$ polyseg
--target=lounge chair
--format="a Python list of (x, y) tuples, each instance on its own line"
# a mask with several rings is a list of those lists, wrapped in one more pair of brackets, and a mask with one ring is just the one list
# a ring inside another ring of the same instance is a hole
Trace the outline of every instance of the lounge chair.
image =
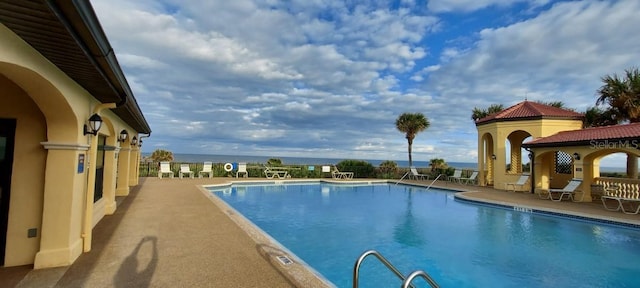
[(171, 172), (170, 162), (160, 162), (160, 169), (158, 172), (158, 176), (159, 178), (163, 178), (163, 174), (169, 174), (170, 178), (174, 178), (174, 174), (172, 170)]
[(468, 185), (469, 184), (475, 184), (476, 179), (478, 175), (478, 173), (477, 171), (473, 171), (471, 175), (469, 177), (465, 178), (459, 178), (459, 183), (463, 183)]
[(332, 174), (333, 179), (353, 179), (354, 173), (352, 172), (340, 172), (334, 164), (334, 169), (332, 173)]
[(429, 180), (429, 175), (425, 174), (421, 174), (417, 171), (416, 167), (412, 166), (411, 165), (410, 170), (409, 179), (422, 180)]
[(243, 177), (246, 178), (248, 178), (247, 165), (247, 163), (238, 163), (238, 169), (236, 173), (236, 178), (238, 178), (240, 173), (244, 173)]
[(208, 174), (208, 178), (212, 178), (213, 174), (212, 167), (212, 162), (204, 162), (202, 171), (198, 171), (199, 177), (200, 178), (204, 177), (203, 176), (203, 174)]
[(264, 173), (267, 179), (272, 179), (277, 176), (279, 180), (280, 179), (284, 179), (288, 177), (288, 171), (281, 167), (271, 167), (265, 166), (264, 169)]
[(448, 177), (448, 180), (451, 182), (458, 182), (459, 184), (461, 178), (462, 170), (458, 169), (456, 169), (453, 175)]
[(526, 184), (529, 179), (529, 175), (527, 174), (522, 174), (519, 179), (515, 182), (505, 183), (505, 190), (509, 190), (509, 186), (511, 186), (513, 187), (512, 191), (514, 192), (516, 191), (516, 187), (520, 187), (519, 191), (523, 189), (525, 184)]
[(195, 172), (191, 171), (189, 164), (181, 164), (179, 174), (179, 178), (181, 178), (182, 179), (185, 174), (189, 176), (189, 178), (194, 178), (194, 173)]
[[(576, 188), (582, 184), (582, 180), (574, 178), (563, 188), (561, 189), (549, 189), (549, 198), (553, 201), (559, 202), (563, 200), (565, 196), (573, 201), (574, 201), (574, 197)], [(558, 195), (558, 198), (555, 198), (554, 195)]]
[[(640, 200), (639, 196), (637, 192), (633, 193), (623, 193), (617, 185), (613, 185), (606, 189), (605, 190), (605, 194), (601, 196), (601, 200), (605, 209), (611, 211), (617, 211), (622, 210), (623, 213), (628, 214), (638, 214), (640, 211)], [(607, 203), (612, 201), (616, 204), (615, 207), (607, 205)]]

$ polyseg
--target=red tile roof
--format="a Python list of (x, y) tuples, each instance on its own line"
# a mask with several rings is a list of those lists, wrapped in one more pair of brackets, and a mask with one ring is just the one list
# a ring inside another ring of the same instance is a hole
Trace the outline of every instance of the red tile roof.
[[(522, 144), (525, 147), (540, 147), (563, 146), (586, 145), (593, 145), (593, 141), (597, 141), (601, 142), (605, 140), (637, 140), (640, 145), (640, 123), (632, 123), (628, 124), (587, 128), (578, 130), (564, 131), (546, 137), (542, 137)], [(629, 145), (636, 145), (630, 142)]]
[(476, 121), (476, 125), (499, 121), (507, 121), (531, 119), (551, 118), (558, 119), (570, 119), (581, 120), (585, 115), (569, 110), (555, 107), (535, 102), (531, 102), (525, 100), (497, 113), (487, 116)]

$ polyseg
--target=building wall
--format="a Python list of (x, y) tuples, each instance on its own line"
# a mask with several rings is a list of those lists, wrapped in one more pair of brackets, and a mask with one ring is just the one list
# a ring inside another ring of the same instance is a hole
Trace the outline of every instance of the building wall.
[[(93, 113), (99, 113), (105, 121), (100, 133), (107, 136), (107, 145), (129, 147), (129, 142), (120, 143), (115, 140), (119, 131), (127, 129), (130, 138), (136, 135), (135, 131), (109, 110), (107, 106), (103, 106), (84, 89), (6, 27), (0, 23), (0, 90), (2, 94), (0, 101), (0, 118), (17, 118), (16, 141), (12, 174), (11, 195), (5, 262), (5, 266), (34, 264), (35, 269), (69, 265), (84, 251), (89, 251), (91, 247), (91, 228), (106, 214), (111, 214), (115, 208), (115, 185), (106, 185), (103, 200), (93, 203), (94, 168), (92, 164), (96, 145), (95, 137), (83, 134), (83, 126)], [(125, 173), (117, 170), (117, 159), (108, 159), (105, 169), (109, 181), (115, 182), (114, 177), (124, 178), (126, 183), (138, 183), (129, 179), (129, 169)], [(27, 239), (27, 229), (37, 228), (37, 237)], [(109, 152), (109, 157), (116, 157), (117, 153)], [(85, 165), (79, 163), (82, 157)]]
[[(41, 216), (43, 201), (44, 177), (44, 171), (46, 156), (46, 151), (39, 143), (46, 140), (46, 125), (44, 116), (30, 97), (19, 87), (0, 74), (0, 90), (3, 94), (0, 98), (0, 117), (5, 118), (13, 118), (17, 119), (11, 191), (9, 218), (7, 237), (5, 264), (9, 266), (31, 264), (39, 247), (41, 224)], [(34, 227), (38, 232), (36, 237), (28, 238), (28, 231)]]

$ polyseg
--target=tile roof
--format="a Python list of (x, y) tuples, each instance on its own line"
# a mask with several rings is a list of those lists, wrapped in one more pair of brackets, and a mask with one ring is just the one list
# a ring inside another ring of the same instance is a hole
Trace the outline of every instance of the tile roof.
[(490, 122), (516, 120), (549, 118), (561, 119), (573, 119), (580, 120), (585, 116), (580, 113), (535, 102), (527, 101), (525, 100), (501, 111), (497, 113), (487, 116), (476, 121), (476, 125), (482, 124)]
[(628, 124), (597, 127), (588, 128), (577, 130), (564, 131), (546, 137), (542, 137), (522, 144), (525, 147), (540, 147), (559, 146), (578, 145), (587, 145), (594, 141), (634, 139), (640, 140), (640, 123), (632, 123)]

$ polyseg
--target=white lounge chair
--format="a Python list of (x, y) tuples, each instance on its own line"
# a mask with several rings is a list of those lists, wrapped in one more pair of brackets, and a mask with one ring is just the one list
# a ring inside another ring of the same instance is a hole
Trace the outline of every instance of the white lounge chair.
[(288, 177), (288, 172), (285, 168), (281, 167), (271, 167), (265, 166), (264, 169), (264, 173), (267, 179), (273, 179), (274, 177), (278, 177), (278, 179), (284, 179)]
[(409, 179), (422, 180), (429, 180), (429, 175), (425, 174), (421, 174), (417, 171), (416, 167), (412, 166), (411, 165), (410, 170)]
[[(611, 211), (617, 211), (622, 210), (623, 213), (628, 214), (638, 214), (640, 211), (640, 194), (636, 192), (634, 193), (623, 193), (617, 185), (613, 185), (606, 189), (605, 190), (605, 194), (601, 196), (601, 200), (605, 209)], [(616, 207), (614, 208), (606, 204), (611, 201), (614, 201)]]
[(194, 178), (194, 173), (195, 172), (191, 171), (189, 164), (181, 164), (179, 174), (179, 178), (181, 178), (182, 179), (185, 174), (189, 176), (189, 178)]
[[(560, 189), (549, 189), (549, 198), (553, 201), (559, 202), (563, 200), (565, 196), (573, 201), (574, 201), (574, 197), (576, 188), (581, 185), (582, 181), (583, 180), (579, 179), (573, 178), (564, 188)], [(558, 198), (555, 198), (554, 195), (558, 195)]]
[(238, 178), (240, 173), (244, 173), (243, 177), (246, 178), (248, 178), (247, 165), (247, 163), (238, 163), (238, 169), (236, 173), (236, 178)]
[(212, 162), (204, 162), (202, 171), (198, 171), (199, 177), (200, 178), (204, 177), (203, 176), (203, 174), (208, 174), (208, 178), (212, 178), (213, 174), (212, 167)]
[(522, 174), (519, 179), (515, 182), (505, 183), (505, 190), (509, 190), (509, 186), (511, 186), (513, 187), (512, 191), (514, 192), (516, 191), (516, 187), (520, 187), (519, 191), (523, 189), (525, 184), (527, 183), (529, 179), (529, 175), (527, 174)]
[(170, 162), (160, 162), (160, 169), (158, 172), (158, 176), (159, 178), (163, 178), (163, 174), (169, 174), (170, 179), (171, 178), (174, 178), (174, 174), (172, 170), (171, 172)]
[(463, 183), (468, 185), (469, 184), (475, 184), (476, 179), (478, 175), (478, 173), (477, 171), (473, 171), (471, 175), (469, 177), (465, 178), (462, 177), (458, 179), (459, 183)]
[(461, 174), (462, 174), (462, 170), (458, 169), (456, 169), (453, 175), (448, 177), (448, 180), (452, 182), (460, 182)]
[(340, 172), (334, 164), (334, 169), (332, 173), (332, 174), (333, 179), (353, 179), (354, 173), (352, 172)]

